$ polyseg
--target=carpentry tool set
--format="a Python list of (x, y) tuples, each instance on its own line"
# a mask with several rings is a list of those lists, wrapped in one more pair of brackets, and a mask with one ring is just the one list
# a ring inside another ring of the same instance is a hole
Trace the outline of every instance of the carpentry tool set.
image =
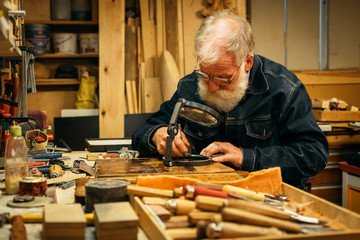
[[(180, 197), (178, 189), (170, 190), (159, 189), (132, 185), (128, 185), (127, 193), (132, 196), (137, 196), (142, 199), (142, 203), (144, 207), (164, 231), (174, 238), (177, 230), (180, 235), (185, 233), (184, 229), (194, 228), (188, 233), (194, 238), (216, 238), (262, 236), (275, 236), (296, 233), (308, 234), (326, 232), (332, 232), (337, 230), (328, 225), (327, 221), (315, 217), (305, 216), (298, 212), (291, 210), (296, 208), (296, 204), (292, 204), (285, 196), (277, 197), (270, 194), (265, 194), (233, 186), (210, 184), (206, 187), (207, 183), (199, 182), (193, 185), (187, 185), (182, 189)], [(187, 216), (181, 219), (180, 216)]]

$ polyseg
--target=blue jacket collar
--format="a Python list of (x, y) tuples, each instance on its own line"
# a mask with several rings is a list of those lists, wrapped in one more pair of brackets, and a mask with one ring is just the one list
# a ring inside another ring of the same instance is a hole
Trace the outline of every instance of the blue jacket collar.
[(247, 90), (248, 95), (249, 94), (262, 94), (269, 90), (269, 86), (268, 81), (264, 73), (263, 64), (263, 60), (262, 62), (261, 56), (254, 54), (254, 61), (252, 69), (250, 71), (249, 82), (249, 86)]

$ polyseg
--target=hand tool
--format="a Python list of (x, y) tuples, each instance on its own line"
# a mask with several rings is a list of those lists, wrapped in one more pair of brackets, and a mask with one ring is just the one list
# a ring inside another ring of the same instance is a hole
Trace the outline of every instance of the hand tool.
[(255, 225), (267, 227), (275, 227), (291, 232), (299, 233), (301, 232), (301, 228), (299, 224), (297, 223), (279, 219), (274, 218), (246, 211), (234, 208), (226, 207), (221, 210), (223, 220), (226, 221), (232, 221), (245, 224)]
[(195, 202), (190, 200), (182, 199), (170, 199), (166, 202), (165, 207), (168, 209), (173, 213), (176, 215), (186, 215), (191, 212), (195, 209)]
[(276, 227), (283, 230), (288, 231), (286, 232), (303, 233), (305, 234), (335, 231), (337, 230), (322, 225), (306, 224), (300, 224), (298, 223), (266, 216), (246, 211), (234, 208), (226, 207), (221, 210), (223, 221), (231, 221), (241, 223), (261, 226), (270, 227)]
[(217, 223), (211, 223), (206, 226), (206, 237), (211, 239), (218, 238), (231, 238), (244, 237), (267, 236), (278, 236), (286, 234), (275, 227), (261, 227), (243, 224), (239, 224), (230, 222), (219, 222)]
[(62, 173), (63, 172), (62, 169), (60, 165), (55, 164), (53, 165), (49, 168), (49, 173), (51, 178), (55, 178), (59, 177)]
[(265, 199), (265, 194), (259, 192), (255, 192), (247, 189), (242, 188), (229, 185), (223, 185), (210, 183), (198, 182), (194, 184), (194, 185), (203, 187), (211, 189), (225, 192), (234, 194), (238, 196), (241, 196), (258, 201), (264, 201)]
[(31, 158), (34, 159), (55, 159), (60, 158), (62, 157), (62, 153), (44, 153), (46, 154), (41, 154), (32, 156)]
[(188, 199), (197, 199), (195, 198), (199, 195), (213, 196), (215, 197), (226, 198), (231, 198), (228, 194), (227, 192), (214, 190), (199, 186), (193, 185), (195, 186), (190, 185), (186, 185), (183, 190), (183, 195)]
[(207, 196), (200, 196), (195, 200), (196, 207), (202, 210), (213, 211), (221, 211), (221, 209), (225, 207), (229, 207), (233, 208), (240, 209), (254, 213), (285, 220), (289, 220), (296, 221), (313, 224), (324, 224), (325, 222), (318, 220), (320, 219), (309, 217), (303, 216), (299, 214), (286, 210), (283, 211), (270, 206), (260, 202), (255, 202), (247, 201), (236, 199), (224, 199)]
[(11, 239), (14, 240), (26, 240), (27, 238), (26, 227), (25, 229), (24, 221), (21, 215), (15, 215), (11, 220), (11, 226), (12, 224), (11, 231)]
[(197, 211), (193, 211), (189, 213), (188, 218), (188, 222), (192, 225), (194, 225), (200, 222), (200, 221), (213, 222), (220, 222), (222, 221), (222, 217), (220, 213), (216, 212), (211, 212)]
[(133, 195), (143, 197), (143, 196), (156, 197), (163, 197), (172, 198), (173, 196), (174, 195), (172, 190), (168, 190), (158, 189), (146, 187), (139, 186), (133, 185), (128, 185), (127, 188), (127, 194), (129, 195)]

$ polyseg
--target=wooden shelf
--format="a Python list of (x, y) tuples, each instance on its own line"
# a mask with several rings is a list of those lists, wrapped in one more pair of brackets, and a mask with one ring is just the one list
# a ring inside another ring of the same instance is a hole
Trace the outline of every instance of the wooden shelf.
[(35, 57), (38, 58), (98, 58), (99, 56), (100, 55), (96, 53), (88, 54), (79, 54), (81, 53), (73, 54), (58, 54), (54, 53), (56, 54), (40, 54)]
[(36, 85), (41, 86), (60, 85), (80, 85), (80, 81), (78, 79), (74, 78), (69, 78), (67, 79), (36, 79)]
[(83, 21), (73, 20), (75, 21), (67, 20), (45, 20), (37, 21), (25, 20), (25, 24), (40, 24), (57, 25), (98, 25), (98, 21)]

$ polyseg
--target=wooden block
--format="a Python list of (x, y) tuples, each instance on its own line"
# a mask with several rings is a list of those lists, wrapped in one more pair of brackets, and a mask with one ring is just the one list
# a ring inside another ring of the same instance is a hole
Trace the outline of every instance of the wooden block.
[(322, 99), (313, 99), (311, 100), (312, 104), (312, 107), (318, 109), (329, 109), (330, 105), (330, 100)]
[(85, 236), (86, 220), (84, 213), (80, 204), (48, 204), (44, 206), (43, 233), (44, 239), (53, 239), (53, 237), (65, 238), (84, 239)]
[(96, 229), (107, 229), (130, 228), (138, 228), (139, 219), (129, 202), (115, 202), (113, 203), (107, 203), (95, 204), (94, 206), (96, 219), (95, 224), (96, 222)]

